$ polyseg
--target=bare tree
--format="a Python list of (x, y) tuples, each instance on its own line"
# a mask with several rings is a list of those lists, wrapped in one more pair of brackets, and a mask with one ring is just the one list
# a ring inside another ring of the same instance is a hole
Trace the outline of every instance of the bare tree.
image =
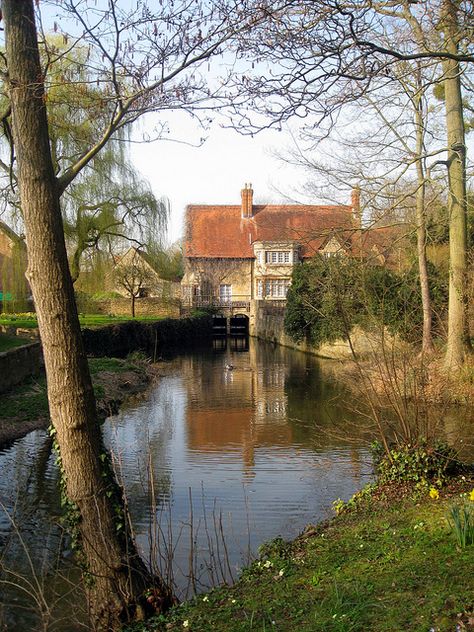
[(156, 282), (157, 275), (151, 269), (148, 265), (135, 250), (132, 256), (122, 263), (119, 261), (114, 270), (114, 277), (116, 284), (126, 292), (130, 299), (131, 303), (131, 316), (135, 318), (135, 305), (136, 299), (143, 296)]
[[(474, 62), (473, 44), (471, 36), (472, 3), (464, 0), (438, 0), (432, 3), (421, 3), (402, 0), (388, 3), (369, 0), (358, 3), (330, 0), (315, 3), (294, 1), (284, 12), (272, 11), (270, 22), (254, 30), (245, 44), (261, 72), (252, 74), (250, 70), (238, 82), (239, 96), (235, 101), (236, 126), (250, 134), (266, 126), (280, 126), (292, 117), (309, 118), (308, 126), (329, 130), (338, 122), (341, 106), (368, 97), (376, 101), (381, 92), (393, 82), (392, 65), (399, 61), (429, 60), (442, 62), (443, 72), (438, 79), (445, 86), (445, 100), (447, 143), (444, 148), (448, 170), (450, 237), (450, 290), (446, 366), (458, 368), (471, 350), (467, 328), (466, 261), (466, 225), (465, 144), (462, 93), (462, 62)], [(263, 123), (252, 114), (256, 107), (265, 118)], [(262, 60), (271, 60), (271, 68), (265, 66)]]

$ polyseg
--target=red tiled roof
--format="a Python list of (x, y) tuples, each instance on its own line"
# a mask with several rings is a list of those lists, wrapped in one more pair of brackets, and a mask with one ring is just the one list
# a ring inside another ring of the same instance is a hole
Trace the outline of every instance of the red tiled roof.
[(301, 244), (303, 257), (311, 257), (321, 248), (332, 234), (343, 235), (342, 241), (349, 239), (355, 228), (352, 215), (353, 206), (287, 205), (253, 205), (253, 218), (241, 218), (241, 205), (225, 205), (219, 206), (191, 205), (187, 207), (186, 220), (185, 257), (223, 258), (254, 258), (252, 243), (256, 241), (281, 241), (292, 240)]
[(384, 263), (391, 267), (399, 264), (400, 252), (406, 249), (406, 243), (408, 227), (404, 225), (396, 226), (374, 226), (361, 232), (354, 233), (352, 241), (352, 251), (354, 255), (361, 256), (361, 255), (367, 259), (373, 257), (376, 261), (379, 257), (383, 257)]

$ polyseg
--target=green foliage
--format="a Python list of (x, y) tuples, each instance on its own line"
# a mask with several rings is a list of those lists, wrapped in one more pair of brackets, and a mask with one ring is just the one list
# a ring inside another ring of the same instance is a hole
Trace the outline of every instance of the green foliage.
[(292, 283), (287, 296), (287, 308), (285, 314), (285, 331), (296, 341), (306, 340), (316, 346), (347, 336), (350, 328), (350, 315), (358, 314), (362, 311), (361, 296), (361, 279), (354, 261), (340, 257), (322, 258), (318, 256), (300, 266), (294, 268)]
[[(291, 287), (288, 294), (285, 318), (285, 331), (296, 341), (306, 340), (315, 346), (341, 338), (346, 338), (352, 327), (357, 324), (367, 327), (380, 326), (387, 327), (389, 332), (411, 342), (420, 341), (422, 333), (422, 307), (418, 273), (414, 268), (402, 273), (397, 273), (380, 266), (368, 266), (346, 257), (332, 257), (327, 259), (318, 257), (294, 269)], [(433, 311), (439, 316), (445, 308), (448, 288), (435, 267), (430, 263), (429, 270)]]
[(379, 483), (399, 482), (403, 484), (407, 482), (427, 486), (430, 481), (439, 486), (446, 482), (447, 478), (455, 473), (459, 466), (454, 448), (443, 442), (429, 444), (422, 439), (415, 445), (409, 445), (392, 447), (388, 455), (379, 442), (375, 442), (371, 445), (374, 470)]
[(180, 280), (184, 274), (184, 262), (182, 245), (178, 242), (167, 248), (154, 244), (150, 244), (146, 252), (147, 260), (157, 272), (162, 279), (172, 281)]
[(452, 506), (449, 513), (450, 517), (449, 522), (453, 530), (457, 544), (461, 548), (474, 544), (474, 507), (472, 502), (468, 503), (466, 502), (461, 505), (457, 504)]
[(363, 507), (367, 508), (370, 504), (373, 492), (377, 489), (377, 485), (373, 483), (369, 483), (356, 493), (346, 502), (339, 498), (332, 502), (332, 506), (334, 511), (337, 515)]
[[(449, 244), (449, 219), (447, 209), (445, 205), (439, 205), (433, 210), (427, 220), (427, 229), (428, 243), (435, 244)], [(468, 248), (474, 248), (474, 196), (472, 192), (467, 195), (467, 228)]]

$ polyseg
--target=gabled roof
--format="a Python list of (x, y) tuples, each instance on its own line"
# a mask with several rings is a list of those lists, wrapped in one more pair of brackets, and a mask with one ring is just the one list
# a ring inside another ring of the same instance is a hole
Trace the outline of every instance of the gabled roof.
[(11, 242), (18, 243), (24, 245), (24, 239), (16, 233), (6, 224), (2, 221), (0, 219), (0, 233), (2, 233), (7, 236), (7, 237)]
[(373, 226), (354, 234), (352, 248), (353, 254), (357, 256), (362, 256), (370, 261), (371, 257), (376, 262), (382, 263), (392, 267), (400, 265), (400, 252), (406, 249), (406, 244), (408, 227), (404, 225), (392, 225), (388, 226)]
[(120, 266), (132, 264), (133, 265), (143, 266), (151, 272), (159, 276), (159, 273), (154, 265), (153, 259), (145, 252), (133, 246), (131, 246), (122, 254), (115, 259), (116, 266)]
[(297, 241), (301, 246), (301, 257), (312, 257), (328, 239), (330, 235), (339, 234), (342, 242), (349, 240), (352, 233), (356, 228), (353, 218), (353, 207), (344, 205), (333, 206), (311, 205), (253, 205), (253, 218), (241, 218), (241, 205), (189, 205), (186, 212), (185, 257), (220, 258), (254, 258), (253, 245), (255, 241)]

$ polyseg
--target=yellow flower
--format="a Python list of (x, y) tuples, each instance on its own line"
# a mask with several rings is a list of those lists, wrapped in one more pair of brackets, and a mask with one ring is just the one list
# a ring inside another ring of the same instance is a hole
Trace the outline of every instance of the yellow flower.
[(185, 620), (184, 622), (183, 620), (183, 626), (184, 628), (188, 628), (189, 626), (189, 620)]
[(469, 495), (469, 497), (470, 501), (474, 501), (474, 489), (472, 489)]
[(436, 488), (432, 487), (431, 486), (429, 493), (430, 499), (431, 497), (434, 501), (435, 500), (439, 499), (439, 492)]

